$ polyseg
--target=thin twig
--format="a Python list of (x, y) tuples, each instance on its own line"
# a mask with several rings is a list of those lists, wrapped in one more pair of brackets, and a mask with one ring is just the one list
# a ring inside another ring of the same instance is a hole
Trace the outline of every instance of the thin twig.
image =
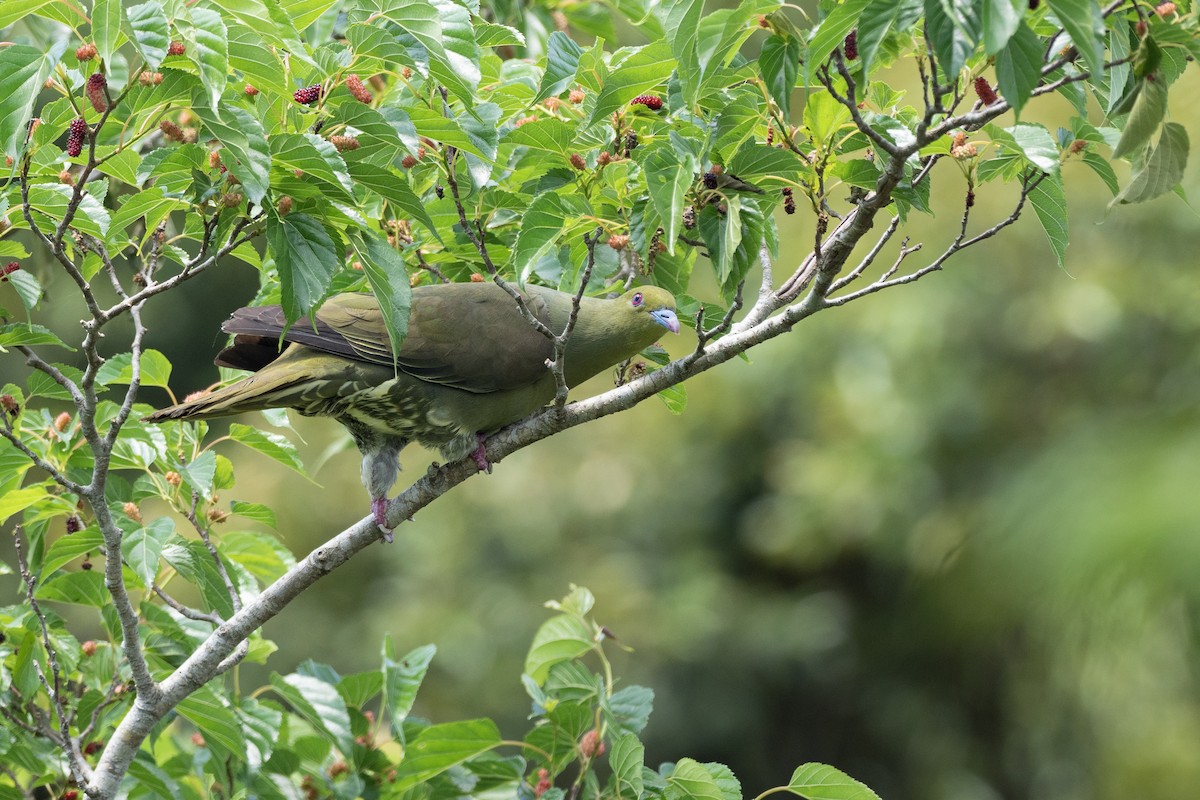
[(208, 528), (200, 523), (196, 513), (201, 495), (193, 490), (191, 508), (185, 515), (196, 531), (214, 561), (216, 569), (224, 584), (235, 613), (241, 609), (241, 598), (228, 573), (218, 551), (212, 542)]
[(584, 240), (588, 255), (579, 280), (579, 285), (572, 299), (572, 306), (566, 323), (562, 332), (553, 337), (554, 355), (550, 367), (555, 379), (556, 389), (554, 403), (556, 407), (561, 408), (565, 405), (569, 389), (565, 373), (565, 358), (566, 348), (576, 325), (583, 296), (584, 296), (594, 267), (595, 257), (595, 247), (603, 233), (603, 228), (597, 227), (590, 238), (585, 233)]
[(732, 325), (734, 316), (741, 308), (743, 304), (743, 292), (745, 281), (743, 280), (738, 284), (733, 301), (719, 322), (710, 329), (704, 328), (704, 307), (702, 303), (696, 315), (695, 326), (697, 345), (693, 352), (687, 359), (693, 362), (702, 356), (709, 341), (728, 332)]

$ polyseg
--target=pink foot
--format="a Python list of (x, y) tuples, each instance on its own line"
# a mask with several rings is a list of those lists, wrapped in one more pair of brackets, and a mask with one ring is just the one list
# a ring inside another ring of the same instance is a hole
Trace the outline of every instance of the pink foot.
[(387, 527), (386, 522), (386, 517), (388, 502), (386, 497), (373, 498), (371, 502), (371, 509), (376, 523), (384, 535), (382, 537), (386, 543), (393, 543), (393, 529)]
[(491, 465), (486, 456), (484, 445), (486, 438), (482, 433), (476, 433), (478, 446), (471, 454), (472, 459), (474, 460), (479, 470), (489, 473), (492, 471)]

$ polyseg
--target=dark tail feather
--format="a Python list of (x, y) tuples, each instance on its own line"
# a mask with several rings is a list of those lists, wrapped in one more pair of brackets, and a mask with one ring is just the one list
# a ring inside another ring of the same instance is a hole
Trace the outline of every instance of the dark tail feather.
[(281, 361), (272, 361), (263, 370), (240, 381), (192, 400), (154, 412), (143, 419), (149, 422), (161, 422), (169, 420), (202, 419), (232, 415), (244, 412), (292, 406), (318, 376), (311, 367), (316, 366), (319, 373), (320, 364), (298, 364), (295, 359)]

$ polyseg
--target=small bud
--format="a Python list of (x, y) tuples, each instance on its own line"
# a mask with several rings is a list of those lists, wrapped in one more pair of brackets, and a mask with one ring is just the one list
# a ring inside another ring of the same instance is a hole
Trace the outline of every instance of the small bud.
[(583, 102), (585, 94), (582, 88), (574, 88), (569, 92), (568, 99), (571, 104), (577, 105)]
[(485, 277), (480, 273), (476, 272), (471, 274), (470, 281), (474, 283), (481, 283), (486, 281)]
[(181, 41), (173, 41), (169, 44), (168, 51), (168, 55), (171, 56), (182, 55), (185, 51), (185, 44)]
[(136, 503), (130, 501), (123, 504), (123, 511), (125, 515), (135, 522), (142, 523), (143, 518), (139, 508)]
[(235, 208), (239, 206), (243, 199), (243, 195), (235, 192), (230, 192), (224, 194), (221, 198), (221, 203), (227, 208)]
[(406, 66), (402, 68), (401, 73), (402, 77), (406, 80), (410, 79), (412, 76), (412, 69)]
[[(223, 168), (223, 164), (221, 162), (219, 150), (214, 150), (209, 151), (208, 158), (209, 167), (214, 169), (219, 168)], [(222, 169), (222, 173), (226, 170)]]
[(619, 251), (624, 249), (628, 246), (630, 239), (629, 235), (619, 234), (615, 234), (610, 236), (607, 242), (608, 246), (614, 250)]
[(974, 83), (974, 88), (979, 99), (984, 106), (989, 106), (997, 102), (999, 98), (985, 77), (979, 76)]
[(168, 471), (164, 476), (164, 478), (169, 485), (176, 487), (180, 486), (182, 482), (182, 477), (178, 472), (172, 471)]
[(417, 157), (411, 154), (407, 154), (402, 158), (401, 163), (402, 167), (406, 169), (412, 169), (418, 162)]
[(1167, 16), (1175, 14), (1177, 6), (1174, 2), (1163, 2), (1155, 7), (1155, 13), (1161, 18), (1166, 18)]
[(165, 119), (160, 121), (159, 126), (160, 130), (167, 138), (177, 142), (184, 142), (186, 137), (182, 129), (176, 123)]
[(102, 749), (102, 744), (98, 741), (91, 741), (83, 748), (84, 755), (89, 756), (93, 755)]
[(537, 115), (530, 115), (517, 119), (514, 124), (514, 127), (517, 128), (521, 127), (526, 124), (537, 121)]
[(146, 71), (139, 72), (138, 79), (139, 83), (143, 86), (151, 86), (153, 79), (153, 73)]
[(1072, 154), (1077, 154), (1084, 151), (1088, 148), (1088, 141), (1081, 139), (1075, 139), (1069, 147), (1069, 152)]
[(251, 97), (256, 96), (260, 93), (257, 88), (250, 84), (246, 84), (244, 88), (244, 94)]
[(579, 744), (579, 750), (582, 755), (589, 758), (596, 756), (602, 756), (606, 750), (605, 744), (597, 729), (591, 729), (584, 734)]
[(105, 75), (99, 72), (91, 74), (86, 85), (86, 94), (91, 104), (97, 113), (104, 113), (108, 108), (108, 103), (106, 91), (107, 87), (107, 81)]
[(357, 149), (360, 145), (359, 140), (355, 137), (351, 136), (334, 135), (329, 137), (329, 140), (339, 152), (349, 151)]
[(543, 102), (544, 107), (553, 112), (558, 110), (562, 105), (562, 101), (560, 98), (551, 96), (545, 99)]
[(612, 162), (612, 155), (607, 151), (601, 151), (597, 158), (597, 167), (603, 167)]
[(71, 422), (71, 415), (65, 411), (58, 414), (53, 423), (55, 430), (61, 433), (65, 432), (68, 428)]
[(322, 92), (322, 88), (319, 84), (304, 88), (295, 91), (293, 95), (295, 102), (304, 105), (310, 105), (320, 99)]
[(583, 156), (578, 153), (573, 153), (570, 157), (570, 164), (577, 170), (583, 171), (587, 169), (587, 165)]
[(88, 657), (94, 656), (97, 651), (97, 645), (95, 641), (91, 640), (86, 640), (81, 645), (82, 654)]
[(197, 747), (205, 747), (206, 743), (204, 738), (202, 734), (198, 732), (192, 733), (190, 738), (193, 745)]
[(416, 157), (419, 159), (423, 159), (427, 152), (425, 145), (423, 144), (418, 146)]
[(64, 169), (60, 172), (58, 177), (61, 184), (74, 187), (75, 183), (74, 177), (69, 170)]
[(206, 516), (209, 521), (214, 524), (219, 524), (225, 522), (230, 516), (229, 512), (219, 508), (211, 507), (207, 512)]
[(653, 111), (657, 111), (661, 109), (663, 105), (662, 99), (654, 95), (644, 94), (634, 98), (630, 103), (631, 106), (636, 105), (642, 105)]
[(1148, 23), (1143, 19), (1139, 19), (1135, 26), (1135, 31), (1138, 38), (1141, 39), (1145, 37), (1148, 31)]
[(760, 28), (767, 29), (771, 29), (771, 24), (765, 15), (758, 15), (757, 22)]
[(335, 778), (348, 772), (348, 764), (343, 760), (338, 760), (331, 765), (328, 769), (328, 773), (331, 778)]
[(280, 216), (285, 216), (289, 214), (293, 207), (293, 201), (290, 196), (284, 195), (277, 201), (277, 211)]
[(20, 411), (20, 407), (13, 396), (9, 394), (0, 395), (0, 407), (13, 418), (17, 417)]
[(857, 32), (855, 28), (846, 36), (843, 45), (844, 52), (846, 59), (852, 61), (858, 59)]
[(85, 62), (90, 61), (96, 57), (98, 51), (95, 45), (91, 43), (85, 43), (75, 50), (75, 55), (78, 61)]
[(352, 270), (357, 271), (363, 271), (363, 265), (361, 261), (353, 261), (350, 266)]
[(373, 102), (374, 98), (370, 91), (365, 87), (360, 77), (356, 74), (352, 74), (347, 77), (345, 82), (348, 89), (356, 99), (365, 104), (369, 104)]

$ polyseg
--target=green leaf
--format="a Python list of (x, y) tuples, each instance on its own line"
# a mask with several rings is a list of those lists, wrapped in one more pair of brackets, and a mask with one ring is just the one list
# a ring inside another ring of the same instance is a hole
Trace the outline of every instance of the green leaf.
[[(1022, 21), (1005, 46), (996, 54), (996, 71), (1001, 95), (1009, 102), (1018, 118), (1022, 109), (1031, 96), (1033, 90), (1041, 78), (1042, 52), (1042, 41)], [(992, 0), (997, 3), (1004, 4), (1009, 0)]]
[(1052, 135), (1043, 125), (1031, 123), (1020, 123), (1004, 130), (1010, 138), (1007, 143), (1014, 147), (1023, 155), (1025, 159), (1042, 171), (1053, 174), (1058, 174), (1060, 164), (1058, 147)]
[(245, 743), (235, 715), (223, 698), (210, 687), (205, 686), (195, 691), (180, 701), (176, 707), (177, 712), (195, 724), (204, 736), (206, 743), (217, 746), (230, 755), (241, 756), (245, 754)]
[(151, 235), (159, 223), (172, 212), (189, 207), (187, 201), (177, 197), (166, 197), (160, 186), (152, 186), (132, 194), (121, 196), (122, 203), (113, 215), (110, 223), (108, 245), (119, 245), (126, 240), (131, 225), (141, 219), (145, 219), (143, 241)]
[(811, 34), (808, 46), (808, 54), (805, 60), (805, 84), (809, 83), (813, 68), (820, 67), (826, 61), (836, 48), (840, 47), (848, 34), (856, 27), (859, 19), (871, 0), (847, 0), (836, 6)]
[(70, 347), (51, 331), (43, 326), (30, 323), (8, 323), (0, 326), (0, 347), (16, 346), (53, 345), (60, 346), (70, 350), (75, 349)]
[[(69, 204), (73, 195), (73, 188), (62, 184), (35, 184), (29, 188), (30, 206), (40, 212), (49, 216), (57, 223), (64, 219)], [(78, 208), (72, 219), (70, 227), (104, 241), (110, 224), (110, 215), (101, 203), (90, 193), (86, 193), (81, 196)]]
[(1084, 152), (1082, 160), (1106, 185), (1115, 198), (1120, 192), (1119, 181), (1112, 167), (1106, 159), (1094, 152)]
[(608, 757), (616, 796), (622, 800), (637, 800), (642, 796), (644, 787), (642, 772), (644, 764), (644, 746), (635, 733), (625, 733), (615, 739)]
[(808, 129), (809, 134), (814, 143), (824, 148), (830, 147), (839, 131), (852, 124), (851, 114), (840, 102), (827, 92), (816, 91), (809, 94), (804, 111), (804, 124)]
[[(902, 5), (901, 0), (871, 0), (860, 16), (857, 27), (857, 42), (859, 53), (859, 62), (862, 75), (867, 76), (884, 39), (895, 24)], [(863, 79), (862, 84), (866, 85), (867, 81)]]
[(790, 108), (791, 96), (795, 88), (799, 65), (803, 52), (803, 44), (793, 37), (771, 34), (763, 44), (758, 63), (759, 69), (769, 93), (779, 107), (783, 118), (790, 119)]
[(124, 537), (121, 546), (122, 555), (126, 563), (140, 579), (147, 590), (154, 584), (163, 548), (169, 538), (173, 537), (175, 530), (174, 523), (170, 518), (162, 517)]
[(683, 758), (678, 761), (667, 779), (666, 796), (669, 800), (725, 800), (724, 794), (712, 775), (704, 766), (690, 758)]
[(264, 44), (260, 33), (236, 22), (229, 22), (228, 30), (229, 66), (242, 73), (247, 83), (261, 90), (276, 94), (291, 94), (284, 67), (278, 56), (271, 48)]
[(419, 134), (438, 142), (448, 144), (458, 148), (467, 153), (486, 159), (494, 159), (495, 151), (489, 156), (470, 135), (464, 131), (458, 120), (447, 118), (442, 114), (422, 107), (412, 107), (405, 110)]
[(1112, 154), (1112, 158), (1125, 158), (1139, 150), (1150, 140), (1166, 113), (1168, 90), (1163, 80), (1141, 80), (1141, 88), (1130, 112), (1121, 136)]
[[(148, 349), (143, 352), (140, 364), (140, 385), (169, 388), (169, 379), (172, 367), (166, 356), (156, 350)], [(132, 381), (132, 356), (128, 353), (118, 353), (103, 364), (97, 374), (97, 382), (101, 385), (129, 385)]]
[(233, 422), (230, 426), (230, 438), (278, 462), (304, 476), (308, 477), (295, 445), (281, 435), (260, 431), (250, 426)]
[(295, 28), (302, 31), (324, 14), (335, 5), (336, 0), (279, 0), (279, 4), (290, 18), (294, 21)]
[(407, 747), (391, 790), (395, 792), (402, 792), (426, 781), (473, 757), (490, 750), (501, 743), (500, 733), (491, 719), (477, 719), (431, 726), (423, 730)]
[(663, 4), (660, 13), (663, 19), (665, 31), (677, 64), (676, 74), (680, 83), (683, 106), (690, 109), (694, 106), (699, 95), (702, 72), (698, 47), (699, 27), (703, 14), (704, 0), (672, 0)]
[(43, 580), (48, 578), (65, 565), (92, 552), (100, 552), (103, 548), (103, 538), (98, 528), (94, 527), (89, 527), (77, 533), (60, 537), (56, 539), (47, 551), (42, 564), (42, 572)]
[(511, 27), (476, 18), (474, 24), (478, 47), (524, 46), (526, 42), (524, 35), (519, 31)]
[(10, 517), (24, 510), (49, 497), (49, 493), (42, 487), (30, 487), (9, 492), (0, 497), (0, 523), (7, 521)]
[(1029, 199), (1044, 230), (1060, 267), (1065, 269), (1065, 253), (1068, 243), (1068, 233), (1066, 195), (1060, 174), (1049, 174), (1029, 193)]
[(33, 14), (45, 6), (58, 2), (58, 0), (5, 0), (0, 9), (0, 29), (6, 28), (25, 17)]
[(405, 215), (421, 223), (440, 240), (440, 235), (425, 205), (412, 189), (407, 178), (399, 176), (387, 169), (382, 169), (360, 162), (352, 161), (347, 165), (355, 183), (378, 194)]
[(545, 681), (551, 667), (555, 664), (573, 659), (589, 651), (594, 645), (592, 630), (583, 620), (574, 615), (560, 614), (549, 619), (540, 626), (534, 637), (526, 658), (524, 672), (540, 685)]
[(952, 82), (956, 80), (966, 61), (974, 51), (981, 37), (978, 9), (974, 4), (960, 2), (956, 0), (925, 0), (926, 32), (938, 59), (938, 66), (943, 79)]
[(550, 249), (564, 229), (568, 211), (561, 195), (552, 190), (548, 190), (534, 198), (524, 216), (511, 254), (510, 265), (515, 273), (524, 281), (538, 260)]
[(554, 31), (548, 38), (546, 48), (546, 64), (539, 90), (532, 102), (537, 103), (548, 97), (558, 95), (567, 90), (574, 80), (583, 49), (562, 31)]
[(727, 170), (747, 182), (758, 185), (762, 184), (793, 185), (801, 173), (807, 170), (807, 164), (796, 154), (787, 148), (779, 148), (747, 140), (738, 150), (725, 166)]
[(270, 137), (271, 157), (273, 166), (287, 171), (300, 170), (320, 182), (329, 194), (345, 201), (355, 202), (353, 183), (344, 160), (332, 143), (316, 134), (276, 134)]
[(407, 334), (409, 313), (411, 305), (411, 285), (404, 263), (399, 254), (382, 235), (371, 231), (358, 231), (348, 237), (362, 265), (373, 293), (379, 302), (393, 353), (398, 353)]
[[(168, 20), (162, 5), (158, 0), (151, 1), (129, 7), (125, 11), (134, 45), (145, 61), (148, 69), (155, 71), (166, 57), (170, 41), (170, 34)], [(114, 0), (113, 5), (120, 5)]]
[(655, 145), (643, 164), (645, 180), (654, 209), (658, 213), (664, 229), (664, 240), (670, 253), (674, 253), (677, 236), (681, 226), (685, 196), (694, 179), (696, 164), (690, 153), (682, 158), (670, 145)]
[(1018, 7), (1013, 0), (983, 0), (981, 14), (981, 22), (984, 47), (988, 55), (996, 54), (1005, 48), (1022, 23), (1025, 2)]
[(270, 677), (272, 685), (296, 711), (346, 756), (350, 757), (353, 752), (353, 738), (348, 710), (345, 703), (334, 686), (314, 677), (294, 673), (285, 677), (273, 672)]
[(232, 531), (221, 535), (220, 552), (222, 556), (243, 567), (254, 577), (265, 584), (279, 579), (289, 569), (295, 565), (295, 558), (278, 539), (271, 534), (243, 531)]
[(474, 104), (475, 92), (481, 77), (479, 64), (480, 52), (476, 39), (470, 11), (452, 0), (431, 0), (437, 14), (444, 51), (439, 55), (434, 54), (430, 64), (430, 74), (445, 86), (469, 107)]
[(101, 570), (93, 569), (84, 571), (59, 573), (53, 576), (39, 587), (35, 592), (35, 597), (40, 600), (55, 601), (97, 608), (104, 608), (112, 604), (112, 599), (104, 585), (104, 578)]
[(798, 767), (794, 772), (787, 786), (788, 790), (809, 800), (880, 800), (877, 794), (865, 785), (833, 767), (822, 764), (810, 762)]
[(192, 110), (199, 116), (209, 134), (217, 139), (224, 151), (221, 155), (221, 162), (240, 181), (250, 203), (261, 204), (271, 180), (271, 151), (263, 125), (242, 107), (231, 105), (223, 105), (215, 110), (207, 108), (203, 102), (193, 102)]
[(186, 55), (198, 68), (201, 82), (208, 91), (209, 105), (215, 112), (225, 87), (228, 70), (228, 32), (220, 13), (212, 9), (200, 7), (192, 7), (189, 12), (191, 25), (179, 24), (182, 20), (176, 19), (178, 29), (186, 44)]
[(281, 301), (289, 323), (307, 315), (324, 296), (332, 281), (333, 274), (342, 259), (329, 235), (319, 220), (301, 213), (293, 213), (281, 218), (272, 213), (268, 216), (266, 229), (269, 249), (275, 260), (280, 277), (282, 294)]
[(213, 484), (216, 473), (216, 454), (210, 450), (206, 450), (190, 463), (179, 467), (180, 475), (188, 485), (206, 499), (212, 498)]
[(662, 41), (657, 41), (641, 48), (610, 73), (604, 83), (588, 121), (588, 125), (604, 120), (631, 100), (665, 83), (676, 63), (668, 44)]
[(95, 0), (92, 11), (91, 19), (92, 23), (92, 38), (101, 59), (106, 63), (110, 62), (111, 58), (117, 47), (120, 33), (122, 5), (121, 0)]
[(432, 659), (436, 653), (436, 647), (431, 644), (416, 648), (397, 661), (391, 658), (392, 646), (390, 637), (385, 639), (383, 646), (382, 665), (384, 705), (391, 718), (391, 725), (393, 732), (398, 732), (403, 722), (411, 711), (419, 688), (425, 677)]
[(659, 391), (656, 395), (663, 401), (670, 413), (677, 415), (682, 414), (686, 408), (687, 402), (687, 396), (686, 389), (682, 384), (678, 384)]
[(1082, 56), (1089, 71), (1097, 75), (1103, 73), (1103, 46), (1102, 37), (1106, 31), (1101, 12), (1101, 5), (1093, 0), (1048, 0), (1048, 4), (1063, 26), (1070, 35), (1073, 43)]
[(504, 141), (555, 154), (563, 164), (567, 163), (571, 154), (577, 150), (573, 145), (575, 130), (572, 124), (556, 118), (545, 118), (526, 123), (509, 131), (505, 136)]
[(1117, 197), (1115, 201), (1123, 204), (1144, 202), (1174, 189), (1183, 178), (1189, 151), (1189, 139), (1186, 129), (1179, 122), (1164, 123), (1159, 141), (1143, 167), (1135, 172), (1128, 185)]

